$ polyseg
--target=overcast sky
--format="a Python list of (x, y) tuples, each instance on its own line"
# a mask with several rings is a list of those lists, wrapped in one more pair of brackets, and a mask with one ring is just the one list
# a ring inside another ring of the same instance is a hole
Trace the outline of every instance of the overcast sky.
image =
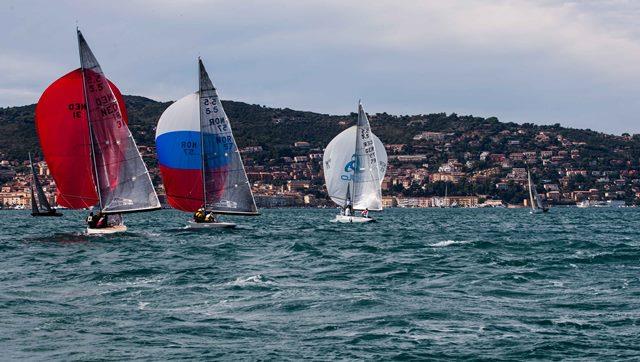
[(77, 22), (108, 77), (126, 94), (142, 95), (157, 100), (174, 100), (197, 89), (197, 56), (201, 56), (223, 98), (267, 105), (335, 114), (353, 112), (360, 97), (369, 113), (413, 114), (439, 112), (493, 116), (508, 121), (563, 125), (617, 133), (640, 133), (640, 0), (592, 0), (572, 1), (550, 0), (459, 0), (396, 0), (248, 1), (244, 0), (214, 1), (183, 0), (177, 1), (1, 1), (0, 8), (0, 106), (34, 104), (48, 84), (79, 65), (75, 28)]

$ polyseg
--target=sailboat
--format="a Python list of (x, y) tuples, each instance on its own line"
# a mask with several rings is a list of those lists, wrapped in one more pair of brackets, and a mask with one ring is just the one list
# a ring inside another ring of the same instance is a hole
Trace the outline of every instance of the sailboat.
[[(199, 77), (199, 90), (178, 100), (166, 109), (160, 117), (156, 131), (156, 144), (158, 158), (168, 202), (173, 208), (183, 211), (196, 213), (193, 221), (189, 221), (187, 228), (234, 228), (236, 223), (217, 221), (217, 215), (259, 215), (239, 151), (232, 132), (230, 121), (224, 110), (216, 89), (210, 79), (201, 59), (198, 59)], [(202, 219), (206, 214), (208, 218)]]
[(528, 178), (528, 186), (530, 199), (531, 209), (532, 207), (531, 214), (542, 212), (547, 212), (548, 208), (543, 203), (541, 198), (531, 180), (531, 175), (529, 170), (527, 170)]
[[(341, 132), (326, 147), (323, 157), (323, 166), (326, 185), (329, 196), (341, 209), (340, 214), (332, 221), (344, 223), (362, 223), (375, 221), (368, 215), (368, 211), (379, 211), (383, 210), (381, 191), (381, 184), (387, 169), (387, 156), (384, 146), (378, 137), (372, 133), (369, 121), (360, 101), (358, 107), (358, 119), (357, 124)], [(354, 213), (359, 210), (364, 211), (366, 215), (359, 216)]]
[(88, 219), (87, 234), (107, 234), (126, 231), (120, 214), (156, 210), (161, 207), (148, 172), (129, 129), (124, 101), (118, 88), (106, 78), (81, 32), (77, 29), (77, 34), (81, 67), (65, 75), (54, 82), (44, 91), (36, 107), (36, 127), (44, 157), (57, 186), (58, 205), (73, 209), (97, 209), (97, 213)]
[(31, 157), (31, 153), (29, 153), (29, 158), (30, 168), (32, 179), (30, 185), (30, 191), (32, 211), (31, 215), (35, 217), (38, 216), (62, 216), (62, 214), (56, 211), (56, 209), (51, 207), (45, 195), (41, 184), (37, 176)]
[(450, 206), (448, 200), (448, 183), (445, 183), (445, 189), (444, 198), (440, 199), (438, 199), (438, 206), (441, 208), (449, 208)]

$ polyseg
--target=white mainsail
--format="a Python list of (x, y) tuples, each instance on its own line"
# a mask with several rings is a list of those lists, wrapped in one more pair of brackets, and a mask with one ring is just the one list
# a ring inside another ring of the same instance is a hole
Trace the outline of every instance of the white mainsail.
[(531, 207), (534, 212), (538, 209), (543, 209), (542, 201), (536, 190), (534, 185), (532, 184), (530, 171), (528, 170), (527, 169), (528, 179), (528, 184), (530, 200)]
[(368, 119), (361, 104), (359, 106), (358, 123), (337, 135), (326, 147), (323, 158), (324, 177), (329, 196), (337, 205), (345, 207), (348, 192), (354, 209), (359, 210), (382, 210), (381, 184), (387, 169), (387, 155), (383, 145), (379, 138), (372, 133)]
[(258, 214), (256, 205), (236, 141), (233, 135), (229, 119), (225, 112), (220, 98), (201, 60), (199, 58), (199, 101), (201, 142), (203, 146), (201, 150), (204, 194), (204, 204), (206, 209), (219, 213), (240, 214), (254, 215)]
[(96, 188), (102, 213), (111, 214), (155, 210), (161, 206), (147, 169), (130, 131), (121, 113), (119, 104), (99, 64), (79, 30), (77, 30), (78, 40), (89, 128), (89, 136), (91, 140), (91, 155), (94, 166)]

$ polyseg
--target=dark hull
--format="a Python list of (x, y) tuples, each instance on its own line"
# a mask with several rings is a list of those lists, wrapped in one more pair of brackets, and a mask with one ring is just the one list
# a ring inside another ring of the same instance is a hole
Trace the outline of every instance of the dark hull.
[(34, 217), (42, 217), (46, 216), (59, 217), (64, 215), (56, 211), (55, 212), (37, 213), (32, 213), (31, 215)]

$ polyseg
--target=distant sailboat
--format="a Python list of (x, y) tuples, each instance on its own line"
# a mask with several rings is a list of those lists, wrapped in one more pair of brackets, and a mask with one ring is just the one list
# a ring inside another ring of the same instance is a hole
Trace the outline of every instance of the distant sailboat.
[(449, 208), (450, 206), (448, 200), (448, 183), (445, 183), (445, 190), (444, 197), (443, 199), (439, 199), (438, 206), (441, 208)]
[(87, 220), (89, 225), (86, 231), (90, 234), (104, 234), (125, 231), (120, 214), (156, 210), (161, 207), (148, 172), (129, 129), (124, 101), (118, 88), (106, 78), (79, 29), (77, 33), (81, 67), (58, 79), (45, 90), (36, 107), (36, 126), (44, 156), (57, 186), (58, 194), (58, 204), (66, 208), (79, 209), (98, 207), (98, 214)]
[(529, 199), (532, 210), (531, 209), (531, 213), (547, 212), (548, 208), (544, 205), (541, 198), (531, 180), (531, 175), (529, 170), (527, 170), (528, 178), (528, 185), (530, 200)]
[(29, 159), (31, 175), (30, 191), (32, 211), (31, 215), (35, 217), (36, 216), (62, 216), (62, 214), (56, 211), (56, 209), (51, 207), (45, 195), (41, 184), (38, 178), (32, 160), (30, 152), (29, 154)]
[(259, 215), (243, 163), (232, 132), (230, 123), (217, 92), (210, 79), (201, 60), (199, 58), (199, 91), (186, 96), (169, 106), (160, 117), (156, 132), (156, 142), (158, 158), (168, 202), (175, 209), (196, 213), (193, 221), (188, 223), (190, 228), (226, 228), (235, 227), (234, 223), (217, 221), (215, 215), (225, 214), (234, 215)]
[(332, 200), (341, 207), (341, 213), (332, 221), (347, 223), (358, 222), (358, 223), (375, 221), (372, 217), (355, 215), (356, 210), (366, 211), (382, 211), (381, 183), (386, 172), (387, 162), (387, 156), (384, 146), (377, 136), (372, 133), (368, 119), (362, 104), (358, 103), (358, 124), (349, 128), (340, 133), (327, 145), (323, 157), (324, 176), (328, 193)]
[(455, 201), (451, 202), (450, 198), (448, 195), (448, 182), (446, 182), (445, 185), (445, 192), (444, 199), (441, 201), (440, 206), (442, 208), (458, 208), (459, 204)]

